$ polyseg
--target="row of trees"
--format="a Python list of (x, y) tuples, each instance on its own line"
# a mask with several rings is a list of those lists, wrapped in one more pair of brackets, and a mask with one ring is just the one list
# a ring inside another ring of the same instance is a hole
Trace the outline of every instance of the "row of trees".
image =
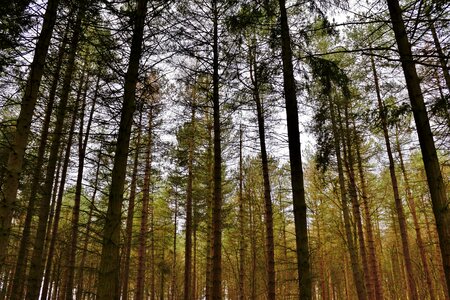
[[(1, 7), (0, 73), (2, 117), (0, 142), (0, 299), (277, 299), (449, 299), (450, 280), (450, 235), (448, 143), (450, 125), (448, 53), (448, 4), (434, 1), (370, 3), (370, 9), (331, 1), (147, 1), (91, 1), (51, 0), (45, 2), (17, 1)], [(331, 11), (348, 12), (348, 20), (338, 25), (328, 20)], [(301, 154), (300, 131), (310, 141)]]

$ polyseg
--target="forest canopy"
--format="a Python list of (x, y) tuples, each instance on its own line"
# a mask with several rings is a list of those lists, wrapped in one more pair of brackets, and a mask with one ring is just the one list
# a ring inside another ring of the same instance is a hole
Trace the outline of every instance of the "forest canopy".
[(450, 299), (450, 71), (450, 2), (434, 0), (384, 0), (380, 1), (192, 0), (19, 0), (0, 4), (0, 300), (95, 299), (186, 299), (268, 299), (376, 299)]

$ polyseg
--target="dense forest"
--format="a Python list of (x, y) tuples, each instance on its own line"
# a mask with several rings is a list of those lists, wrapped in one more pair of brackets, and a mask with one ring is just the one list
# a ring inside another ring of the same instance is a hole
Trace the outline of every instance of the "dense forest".
[(13, 0), (0, 3), (0, 299), (100, 299), (195, 300), (242, 299), (377, 299), (449, 299), (450, 277), (450, 2), (443, 0), (373, 0), (359, 1), (319, 0), (178, 0)]

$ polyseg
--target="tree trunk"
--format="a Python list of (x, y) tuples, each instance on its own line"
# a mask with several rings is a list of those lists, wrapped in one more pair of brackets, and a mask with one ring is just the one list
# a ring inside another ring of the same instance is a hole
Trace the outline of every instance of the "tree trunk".
[[(100, 170), (100, 163), (102, 155), (102, 149), (100, 148), (98, 155), (94, 182), (93, 185), (94, 190), (91, 199), (91, 203), (89, 211), (87, 224), (86, 227), (86, 235), (83, 247), (82, 252), (80, 263), (80, 269), (78, 275), (78, 283), (76, 296), (76, 300), (80, 300), (83, 298), (84, 284), (84, 270), (85, 266), (90, 234), (92, 225), (92, 217), (95, 204), (96, 195), (98, 190), (98, 185)], [(128, 298), (123, 298), (126, 299)]]
[(84, 140), (83, 139), (84, 112), (86, 107), (86, 96), (88, 79), (86, 82), (86, 87), (84, 92), (82, 109), (81, 110), (79, 130), (79, 138), (78, 169), (75, 193), (74, 204), (72, 212), (72, 226), (71, 241), (68, 262), (68, 275), (67, 290), (68, 292), (65, 296), (67, 300), (73, 300), (73, 291), (76, 262), (76, 254), (78, 239), (79, 222), (81, 199), (83, 175), (84, 171), (84, 164), (89, 136), (97, 99), (100, 79), (98, 76), (95, 89), (94, 96), (87, 124)]
[(268, 159), (265, 136), (265, 124), (264, 113), (259, 91), (259, 75), (257, 71), (256, 46), (249, 50), (250, 62), (250, 75), (253, 86), (253, 97), (256, 104), (258, 128), (261, 155), (261, 159), (264, 189), (266, 239), (267, 277), (267, 290), (268, 300), (275, 300), (275, 268), (274, 247), (273, 224), (273, 214), (271, 194), (271, 188), (269, 174)]
[(152, 141), (152, 129), (153, 117), (152, 108), (150, 108), (148, 126), (148, 134), (147, 139), (145, 163), (144, 178), (142, 193), (142, 210), (141, 219), (139, 240), (138, 259), (138, 266), (136, 284), (137, 282), (136, 293), (136, 299), (141, 300), (145, 298), (144, 294), (145, 278), (146, 261), (147, 239), (147, 235), (149, 230), (148, 226), (149, 210), (150, 189), (151, 171), (151, 163)]
[(205, 275), (206, 279), (205, 290), (205, 300), (211, 300), (211, 293), (212, 283), (211, 279), (212, 265), (213, 245), (212, 238), (213, 234), (212, 219), (213, 202), (214, 192), (214, 172), (213, 149), (213, 139), (212, 135), (213, 129), (213, 124), (211, 123), (209, 109), (206, 114), (207, 120), (206, 119), (208, 130), (208, 137), (207, 160), (207, 165), (209, 166), (209, 170), (210, 179), (207, 184), (208, 184), (209, 194), (207, 200), (207, 212), (208, 216), (207, 221), (207, 231), (206, 254), (206, 268)]
[(213, 246), (211, 279), (212, 283), (211, 290), (211, 300), (222, 300), (222, 271), (221, 267), (222, 253), (222, 219), (221, 215), (222, 205), (222, 164), (221, 141), (220, 109), (219, 88), (219, 67), (218, 26), (218, 17), (217, 0), (212, 0), (213, 13), (213, 86), (213, 93), (212, 98), (213, 102), (214, 140), (214, 171), (213, 175), (214, 181), (214, 188), (212, 208)]
[(400, 166), (404, 180), (406, 194), (408, 203), (413, 220), (415, 230), (416, 234), (416, 241), (418, 246), (424, 273), (430, 297), (430, 300), (435, 300), (435, 293), (433, 285), (432, 278), (426, 255), (426, 251), (421, 232), (418, 218), (417, 214), (415, 201), (410, 187), (409, 180), (404, 163), (398, 134), (398, 126), (396, 126), (396, 149), (399, 156)]
[(284, 88), (284, 92), (286, 107), (288, 134), (290, 163), (292, 191), (294, 215), (296, 242), (299, 294), (302, 300), (308, 300), (312, 298), (309, 250), (307, 224), (307, 210), (305, 198), (301, 153), (297, 102), (295, 80), (293, 70), (291, 44), (285, 0), (279, 0), (280, 9), (281, 15), (280, 19), (281, 23), (281, 41), (283, 68)]
[[(356, 151), (358, 168), (359, 176), (361, 184), (361, 191), (363, 204), (364, 216), (366, 228), (367, 241), (369, 253), (368, 257), (369, 257), (368, 263), (370, 271), (370, 279), (373, 283), (375, 299), (380, 300), (384, 299), (383, 293), (383, 289), (380, 276), (380, 271), (378, 267), (378, 261), (376, 251), (376, 247), (374, 238), (372, 220), (368, 199), (366, 182), (364, 174), (363, 164), (360, 149), (361, 142), (359, 140), (356, 144)], [(354, 124), (354, 129), (356, 132), (356, 128)]]
[(239, 214), (239, 262), (239, 293), (238, 300), (245, 300), (245, 264), (246, 266), (245, 256), (246, 246), (244, 234), (245, 219), (245, 215), (243, 193), (243, 135), (242, 124), (240, 124), (240, 129), (239, 152)]
[(122, 110), (113, 168), (112, 173), (112, 179), (109, 196), (108, 207), (103, 233), (103, 239), (102, 250), (97, 289), (97, 300), (118, 300), (120, 297), (120, 286), (119, 282), (120, 264), (120, 254), (119, 256), (120, 245), (121, 212), (129, 146), (133, 116), (135, 109), (135, 97), (136, 85), (138, 77), (139, 61), (141, 56), (144, 26), (148, 0), (138, 0), (135, 15), (134, 25), (130, 56), (128, 68), (125, 79), (123, 106)]
[(11, 295), (12, 299), (23, 299), (24, 284), (26, 281), (26, 272), (27, 250), (29, 243), (31, 232), (31, 225), (33, 216), (35, 212), (35, 204), (37, 199), (37, 195), (41, 178), (41, 174), (44, 163), (45, 153), (49, 132), (51, 117), (53, 111), (57, 88), (67, 41), (67, 37), (70, 26), (68, 24), (65, 31), (65, 35), (58, 51), (57, 63), (54, 71), (43, 123), (36, 162), (35, 170), (33, 175), (28, 205), (21, 239), (17, 258), (16, 269), (14, 276), (13, 285), (14, 295)]
[(172, 277), (171, 288), (170, 299), (172, 300), (176, 300), (177, 294), (177, 274), (176, 270), (177, 262), (176, 258), (177, 258), (177, 236), (178, 214), (178, 196), (176, 191), (175, 193), (175, 205), (174, 218), (174, 222), (173, 235), (174, 233), (173, 242), (173, 253), (172, 262), (173, 260), (172, 269)]
[(344, 106), (345, 128), (342, 128), (343, 132), (347, 135), (343, 142), (344, 162), (347, 170), (349, 183), (349, 192), (352, 204), (352, 210), (357, 229), (357, 239), (359, 243), (359, 248), (363, 269), (365, 285), (368, 299), (374, 299), (373, 286), (369, 273), (364, 237), (360, 207), (357, 191), (356, 181), (354, 171), (354, 164), (353, 151), (351, 145), (355, 142), (352, 138), (350, 126), (349, 124), (350, 120), (348, 109), (349, 101), (351, 99), (346, 99)]
[(187, 180), (186, 201), (186, 211), (185, 254), (184, 293), (184, 300), (192, 300), (192, 293), (191, 286), (192, 282), (191, 278), (192, 252), (192, 208), (193, 176), (193, 164), (195, 134), (195, 96), (195, 87), (193, 87), (191, 109), (191, 114), (190, 133), (188, 155), (188, 176)]
[(402, 16), (402, 12), (398, 0), (387, 0), (389, 11), (398, 47), (412, 109), (415, 121), (424, 164), (432, 203), (433, 211), (435, 217), (441, 251), (442, 259), (445, 271), (447, 288), (449, 289), (450, 285), (450, 210), (446, 190), (441, 172), (428, 116), (420, 84), (420, 80), (417, 73), (404, 23)]
[(56, 20), (59, 0), (49, 0), (45, 14), (41, 31), (36, 46), (35, 54), (32, 63), (30, 67), (30, 71), (21, 105), (21, 109), (17, 121), (14, 139), (9, 155), (6, 171), (6, 180), (2, 187), (2, 193), (0, 193), (0, 268), (4, 267), (4, 263), (7, 253), (9, 237), (13, 213), (16, 209), (17, 194), (19, 185), (20, 174), (23, 166), (25, 151), (29, 136), (31, 123), (37, 100), (39, 89), (50, 42)]
[(450, 93), (450, 76), (446, 60), (446, 56), (444, 53), (435, 28), (433, 20), (431, 18), (429, 8), (426, 8), (425, 10), (430, 29), (435, 47), (437, 53), (439, 57), (439, 62), (441, 66), (441, 67), (447, 87), (447, 88)]
[[(41, 207), (40, 205), (38, 226), (35, 238), (34, 248), (31, 263), (30, 273), (28, 279), (28, 284), (27, 299), (37, 299), (39, 295), (43, 270), (43, 266), (45, 259), (43, 260), (44, 244), (47, 228), (47, 221), (49, 213), (51, 195), (53, 183), (63, 129), (71, 87), (73, 74), (75, 70), (75, 62), (76, 52), (82, 29), (82, 20), (84, 17), (84, 8), (79, 6), (74, 27), (67, 67), (63, 81), (62, 93), (57, 113), (57, 117), (47, 167), (45, 181), (42, 192)], [(81, 96), (85, 73), (86, 61), (85, 61), (80, 82), (80, 87), (77, 93), (77, 97), (71, 125), (71, 133), (75, 124), (77, 111)]]
[(358, 260), (357, 250), (354, 244), (351, 227), (350, 215), (347, 203), (348, 202), (347, 193), (345, 186), (345, 181), (341, 153), (340, 149), (341, 145), (341, 141), (340, 134), (338, 130), (337, 122), (333, 103), (329, 95), (329, 107), (331, 118), (334, 143), (334, 148), (337, 162), (340, 193), (341, 199), (345, 233), (347, 247), (349, 252), (352, 272), (353, 277), (356, 288), (357, 294), (359, 300), (367, 300), (367, 293), (364, 284), (362, 271), (359, 265)]
[(406, 271), (408, 292), (410, 299), (418, 299), (418, 296), (416, 286), (413, 275), (412, 263), (410, 255), (409, 246), (407, 227), (403, 206), (399, 193), (397, 179), (395, 169), (395, 164), (390, 143), (386, 117), (384, 105), (382, 101), (379, 86), (378, 77), (373, 57), (371, 55), (371, 63), (374, 79), (378, 104), (380, 118), (382, 124), (382, 128), (386, 146), (386, 149), (389, 161), (389, 169), (392, 185), (394, 195), (395, 205), (399, 226), (404, 260)]
[[(56, 242), (58, 236), (58, 232), (62, 203), (67, 175), (67, 172), (70, 160), (70, 151), (72, 146), (73, 132), (71, 131), (68, 138), (64, 155), (64, 159), (61, 174), (61, 179), (59, 184), (57, 196), (56, 201), (54, 216), (54, 220), (52, 226), (51, 235), (47, 233), (47, 236), (51, 236), (49, 245), (48, 247), (46, 264), (45, 269), (45, 273), (41, 297), (41, 299), (46, 299), (47, 294), (49, 287), (51, 283), (52, 268), (54, 257)], [(62, 158), (62, 153), (58, 156)], [(47, 232), (50, 233), (50, 228)], [(63, 152), (62, 148), (60, 152)], [(53, 193), (56, 193), (55, 189)]]
[(136, 148), (134, 158), (133, 166), (133, 170), (131, 178), (130, 191), (127, 216), (126, 227), (125, 245), (124, 264), (122, 278), (122, 299), (128, 299), (129, 280), (130, 262), (131, 245), (133, 232), (133, 220), (134, 216), (135, 204), (137, 181), (138, 166), (139, 158), (139, 153), (141, 146), (141, 139), (142, 113), (140, 110), (139, 115), (139, 120), (137, 126), (137, 135), (135, 145)]

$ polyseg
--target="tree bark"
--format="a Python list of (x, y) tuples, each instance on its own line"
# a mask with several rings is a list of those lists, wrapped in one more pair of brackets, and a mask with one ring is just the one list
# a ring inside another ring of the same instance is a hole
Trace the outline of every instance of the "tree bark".
[(280, 18), (281, 24), (281, 40), (284, 86), (284, 95), (286, 104), (290, 165), (294, 215), (296, 242), (299, 293), (301, 300), (308, 300), (312, 298), (311, 276), (307, 224), (307, 210), (305, 198), (301, 153), (297, 102), (295, 80), (293, 71), (291, 43), (289, 29), (287, 14), (285, 4), (285, 0), (279, 0), (280, 10), (281, 14)]
[(0, 194), (0, 268), (3, 267), (7, 252), (11, 225), (13, 213), (16, 209), (16, 204), (20, 175), (23, 166), (25, 151), (29, 136), (31, 123), (37, 100), (40, 85), (43, 73), (51, 38), (56, 20), (59, 0), (49, 0), (47, 6), (41, 31), (37, 43), (33, 61), (30, 67), (30, 71), (21, 105), (21, 109), (17, 121), (14, 139), (9, 155), (6, 173), (6, 178)]
[(420, 80), (417, 74), (416, 68), (402, 15), (402, 11), (398, 0), (387, 0), (389, 11), (398, 47), (403, 70), (416, 126), (428, 183), (439, 239), (443, 264), (446, 276), (447, 290), (450, 286), (450, 212), (449, 201), (446, 194), (446, 190), (441, 172), (428, 116), (420, 84)]
[(130, 139), (133, 114), (135, 110), (135, 93), (138, 76), (139, 62), (141, 57), (144, 26), (148, 0), (138, 0), (135, 15), (134, 25), (130, 56), (128, 68), (125, 79), (123, 106), (122, 110), (113, 168), (112, 173), (112, 179), (109, 196), (108, 207), (106, 215), (106, 219), (103, 231), (103, 241), (101, 258), (97, 288), (97, 300), (118, 300), (120, 297), (120, 286), (119, 282), (120, 264), (120, 238), (121, 216), (128, 152)]

